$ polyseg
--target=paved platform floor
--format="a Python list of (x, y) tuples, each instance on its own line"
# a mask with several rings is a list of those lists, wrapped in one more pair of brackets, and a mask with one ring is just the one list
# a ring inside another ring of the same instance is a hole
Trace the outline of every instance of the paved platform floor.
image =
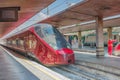
[(40, 65), (40, 64), (28, 59), (24, 57), (14, 53), (15, 52), (10, 51), (10, 52), (5, 49), (4, 48), (0, 46), (0, 62), (1, 60), (0, 67), (0, 80), (70, 80), (69, 78), (65, 77), (65, 76), (58, 73), (42, 65)]
[(10, 56), (0, 48), (0, 80), (41, 80), (39, 79), (35, 76), (29, 71), (16, 61)]
[(104, 57), (98, 58), (97, 58), (95, 53), (85, 52), (75, 51), (75, 56), (76, 60), (80, 61), (84, 61), (88, 62), (102, 65), (111, 67), (115, 68), (120, 69), (120, 57), (114, 56), (105, 55)]

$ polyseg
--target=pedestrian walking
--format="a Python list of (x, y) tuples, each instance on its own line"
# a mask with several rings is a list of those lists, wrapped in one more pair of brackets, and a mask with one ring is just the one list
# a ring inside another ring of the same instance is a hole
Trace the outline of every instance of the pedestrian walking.
[(109, 39), (108, 42), (108, 55), (112, 55), (113, 49), (113, 43), (117, 41), (115, 40)]

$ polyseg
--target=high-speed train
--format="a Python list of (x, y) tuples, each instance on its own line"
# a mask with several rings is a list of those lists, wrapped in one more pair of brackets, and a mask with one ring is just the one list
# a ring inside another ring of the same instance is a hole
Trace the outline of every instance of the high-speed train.
[(31, 28), (26, 29), (19, 33), (13, 36), (6, 39), (6, 46), (19, 51), (24, 52), (25, 55), (30, 56), (37, 59), (40, 62), (45, 65), (62, 65), (73, 64), (75, 62), (73, 50), (71, 48), (70, 44), (66, 41), (64, 37), (56, 28), (49, 24), (41, 23), (42, 24), (37, 24), (30, 27)]

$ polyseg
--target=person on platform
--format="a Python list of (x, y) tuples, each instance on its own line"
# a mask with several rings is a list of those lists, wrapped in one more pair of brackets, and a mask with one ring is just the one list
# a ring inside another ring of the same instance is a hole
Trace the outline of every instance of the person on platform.
[(108, 42), (108, 55), (112, 55), (113, 49), (113, 43), (117, 41), (115, 40), (109, 39)]

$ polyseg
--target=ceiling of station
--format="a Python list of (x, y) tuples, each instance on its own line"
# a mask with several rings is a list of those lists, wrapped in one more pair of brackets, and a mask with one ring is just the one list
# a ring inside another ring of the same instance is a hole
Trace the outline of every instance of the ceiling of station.
[[(120, 14), (120, 0), (85, 0), (81, 2), (76, 4), (61, 12), (48, 18), (48, 19), (43, 20), (42, 22), (53, 24), (54, 26), (59, 27), (69, 25), (76, 24), (92, 20), (95, 20), (95, 17), (98, 16), (103, 16), (103, 18), (104, 18)], [(90, 24), (89, 27), (86, 27), (84, 26), (83, 30), (87, 30), (88, 28), (92, 28), (93, 26), (93, 24)], [(119, 23), (113, 23), (112, 25), (112, 22), (110, 26), (115, 26)], [(82, 30), (82, 27), (78, 27), (81, 28)], [(119, 22), (119, 21), (120, 20), (116, 21)], [(110, 24), (105, 24), (108, 25)]]
[(16, 22), (0, 22), (0, 37), (1, 37), (9, 32), (20, 25), (24, 22), (26, 21), (37, 13), (41, 10), (48, 6), (49, 5), (54, 1), (56, 0), (0, 0), (0, 8), (3, 7), (20, 7), (20, 11), (18, 13), (18, 21)]
[[(96, 29), (96, 25), (95, 21), (91, 21), (93, 22), (85, 23), (87, 24), (82, 23), (78, 25), (72, 26), (68, 28), (64, 28), (66, 27), (60, 29), (60, 30), (63, 34), (68, 33), (82, 31), (91, 30), (95, 30)], [(120, 27), (120, 17), (116, 18), (112, 19), (114, 18), (110, 19), (104, 20), (103, 25), (104, 28), (113, 27)]]

